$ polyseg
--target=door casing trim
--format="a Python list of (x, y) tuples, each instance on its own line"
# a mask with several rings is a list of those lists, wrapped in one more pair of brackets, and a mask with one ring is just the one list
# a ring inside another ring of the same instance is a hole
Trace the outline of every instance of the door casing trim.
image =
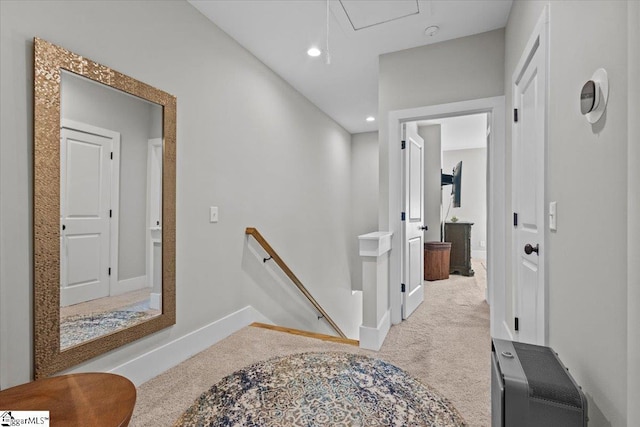
[(401, 308), (401, 242), (399, 238), (401, 227), (401, 197), (402, 193), (400, 140), (402, 123), (410, 121), (441, 118), (481, 113), (489, 113), (488, 119), (492, 130), (487, 153), (489, 165), (487, 169), (488, 179), (487, 269), (488, 301), (491, 307), (491, 336), (508, 339), (508, 331), (503, 326), (505, 322), (505, 293), (506, 265), (505, 261), (506, 249), (506, 210), (505, 187), (506, 170), (505, 143), (505, 96), (499, 96), (407, 109), (390, 111), (388, 117), (388, 175), (389, 203), (387, 207), (381, 205), (381, 209), (388, 208), (389, 231), (393, 233), (390, 255), (390, 300), (392, 324), (398, 324), (402, 321)]

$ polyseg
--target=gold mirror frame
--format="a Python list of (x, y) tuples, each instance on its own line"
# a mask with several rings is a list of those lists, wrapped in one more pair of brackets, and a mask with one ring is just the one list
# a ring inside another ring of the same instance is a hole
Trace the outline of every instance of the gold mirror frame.
[[(33, 215), (34, 245), (34, 378), (39, 379), (68, 368), (175, 324), (175, 232), (176, 100), (174, 96), (41, 39), (34, 38), (34, 186)], [(163, 106), (162, 247), (162, 313), (150, 319), (61, 351), (60, 344), (60, 125), (60, 70), (65, 70), (146, 100)]]

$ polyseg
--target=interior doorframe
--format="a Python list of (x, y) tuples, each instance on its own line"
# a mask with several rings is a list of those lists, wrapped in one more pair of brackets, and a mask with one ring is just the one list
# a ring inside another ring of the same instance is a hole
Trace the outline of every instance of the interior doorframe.
[(389, 111), (388, 120), (388, 135), (389, 147), (388, 164), (389, 204), (388, 209), (389, 231), (393, 233), (390, 255), (390, 288), (389, 292), (392, 324), (399, 324), (402, 320), (401, 305), (402, 301), (401, 290), (402, 253), (400, 234), (402, 224), (401, 220), (402, 202), (401, 131), (402, 123), (412, 121), (433, 119), (481, 113), (488, 113), (488, 121), (491, 127), (490, 142), (487, 148), (488, 165), (487, 172), (488, 177), (487, 232), (487, 282), (489, 302), (491, 309), (491, 335), (495, 337), (509, 339), (509, 332), (505, 322), (506, 310), (505, 283), (507, 267), (506, 262), (506, 203), (505, 182), (506, 178), (505, 133), (505, 96), (499, 96), (400, 110)]
[[(546, 4), (522, 52), (511, 79), (512, 97), (512, 105), (514, 109), (518, 106), (516, 85), (521, 79), (535, 52), (539, 50), (544, 59), (543, 75), (544, 83), (543, 95), (544, 115), (543, 149), (541, 178), (541, 182), (536, 185), (542, 185), (542, 207), (538, 206), (542, 213), (542, 229), (539, 235), (541, 249), (539, 253), (538, 268), (540, 272), (539, 281), (542, 305), (539, 309), (538, 328), (538, 345), (548, 345), (549, 329), (549, 294), (548, 290), (549, 276), (548, 262), (549, 258), (549, 244), (550, 238), (549, 217), (547, 209), (549, 205), (549, 184), (547, 166), (549, 162), (548, 135), (550, 87), (549, 82), (550, 69), (549, 26), (550, 21), (549, 6)], [(511, 236), (512, 248), (511, 261), (512, 304), (515, 318), (518, 308), (518, 271), (516, 251), (520, 250), (518, 246), (517, 233), (513, 232)], [(516, 212), (516, 189), (513, 185), (510, 212)], [(512, 121), (512, 148), (517, 137), (516, 124)], [(512, 170), (516, 163), (516, 150), (512, 149), (511, 165)], [(505, 326), (510, 332), (508, 319), (505, 319)], [(511, 339), (519, 340), (516, 332)]]
[[(161, 189), (160, 194), (160, 204), (162, 204), (162, 155), (160, 158), (160, 173), (158, 177), (158, 182), (154, 182), (152, 170), (154, 158), (154, 150), (157, 149), (162, 153), (163, 142), (161, 138), (148, 138), (147, 161), (147, 201), (146, 224), (146, 259), (145, 263), (146, 279), (151, 292), (150, 299), (150, 308), (158, 310), (162, 309), (162, 292), (156, 292), (155, 282), (157, 278), (155, 274), (156, 265), (155, 252), (155, 247), (162, 244), (162, 238), (161, 234), (162, 224), (162, 205), (159, 211), (160, 218), (159, 231), (151, 220), (151, 207), (152, 203), (151, 196), (152, 186), (159, 185)], [(163, 262), (160, 255), (160, 263)]]
[(109, 244), (110, 244), (109, 255), (109, 267), (111, 271), (109, 278), (109, 295), (112, 296), (118, 287), (118, 259), (119, 237), (119, 191), (120, 187), (119, 183), (120, 175), (120, 141), (121, 137), (119, 132), (106, 129), (69, 119), (61, 118), (61, 128), (73, 130), (96, 135), (112, 139), (112, 153), (111, 172), (110, 208), (112, 212), (110, 223)]

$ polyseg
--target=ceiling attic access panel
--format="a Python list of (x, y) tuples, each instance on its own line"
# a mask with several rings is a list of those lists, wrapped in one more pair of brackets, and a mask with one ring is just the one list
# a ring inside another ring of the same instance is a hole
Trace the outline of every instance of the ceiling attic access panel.
[(390, 1), (386, 0), (371, 2), (365, 2), (357, 0), (339, 0), (340, 4), (346, 15), (354, 31), (357, 31), (403, 18), (421, 13), (417, 0), (400, 0)]

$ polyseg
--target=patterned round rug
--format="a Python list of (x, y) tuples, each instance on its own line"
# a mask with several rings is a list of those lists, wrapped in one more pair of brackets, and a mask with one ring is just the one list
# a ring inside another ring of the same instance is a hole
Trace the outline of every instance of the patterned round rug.
[(347, 353), (305, 353), (275, 358), (249, 366), (230, 375), (201, 395), (192, 406), (183, 413), (174, 426), (398, 426), (465, 426), (463, 419), (450, 403), (400, 369), (381, 360)]

